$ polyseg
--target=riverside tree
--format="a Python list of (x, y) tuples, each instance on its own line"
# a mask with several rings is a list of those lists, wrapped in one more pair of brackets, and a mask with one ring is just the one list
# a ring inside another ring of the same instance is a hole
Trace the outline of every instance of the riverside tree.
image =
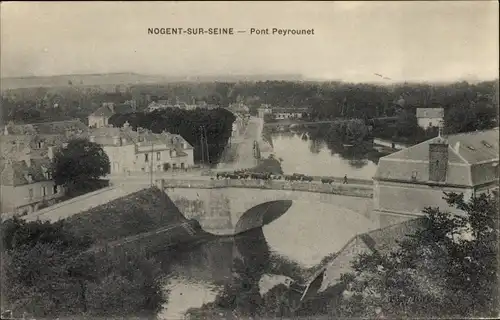
[(95, 183), (102, 177), (110, 173), (110, 163), (108, 157), (104, 151), (98, 144), (85, 139), (78, 138), (70, 141), (66, 147), (59, 150), (55, 153), (52, 168), (52, 175), (55, 183), (66, 187), (70, 192), (75, 191), (89, 190), (95, 187)]
[(447, 194), (445, 198), (447, 202), (466, 213), (463, 217), (443, 212), (436, 208), (425, 209), (426, 216), (422, 221), (422, 227), (402, 241), (397, 249), (389, 254), (372, 253), (360, 255), (353, 265), (355, 272), (343, 275), (342, 280), (345, 289), (340, 303), (332, 309), (338, 317), (420, 318), (435, 317), (498, 317), (498, 284), (497, 277), (498, 237), (499, 233), (498, 220), (498, 198), (486, 194), (464, 201), (463, 195)]

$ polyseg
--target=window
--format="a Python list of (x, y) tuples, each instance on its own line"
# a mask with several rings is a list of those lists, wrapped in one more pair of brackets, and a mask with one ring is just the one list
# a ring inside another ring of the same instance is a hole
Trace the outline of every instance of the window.
[(59, 186), (55, 185), (53, 187), (53, 194), (57, 194), (58, 192), (58, 187)]
[(483, 140), (482, 143), (482, 144), (488, 148), (492, 148), (492, 146), (490, 144)]
[(467, 146), (468, 149), (474, 151), (475, 149), (475, 148), (471, 146)]
[(29, 198), (30, 200), (33, 199), (33, 190), (31, 187), (29, 190)]
[(41, 149), (43, 145), (43, 143), (42, 142), (38, 142), (37, 147), (38, 145), (38, 149)]
[(148, 156), (150, 155), (146, 154), (145, 155), (145, 162), (148, 162), (149, 161), (149, 157)]
[(158, 161), (161, 160), (161, 152), (157, 152), (156, 154), (156, 158)]
[(42, 187), (42, 195), (44, 198), (47, 194), (47, 190), (46, 187)]

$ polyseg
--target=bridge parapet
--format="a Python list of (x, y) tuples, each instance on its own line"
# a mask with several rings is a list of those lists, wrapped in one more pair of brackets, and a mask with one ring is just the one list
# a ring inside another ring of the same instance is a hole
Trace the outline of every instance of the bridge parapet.
[(372, 185), (366, 184), (325, 184), (317, 182), (286, 181), (280, 180), (255, 180), (233, 179), (209, 180), (204, 180), (160, 179), (156, 183), (159, 188), (163, 190), (167, 188), (192, 188), (203, 189), (226, 188), (245, 188), (271, 190), (279, 190), (298, 191), (318, 193), (323, 193), (366, 198), (373, 198), (373, 189)]

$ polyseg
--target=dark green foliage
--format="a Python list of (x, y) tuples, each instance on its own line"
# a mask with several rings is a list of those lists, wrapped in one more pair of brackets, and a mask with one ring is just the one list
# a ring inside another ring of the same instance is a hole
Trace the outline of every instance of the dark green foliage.
[(467, 213), (464, 217), (457, 216), (442, 212), (435, 208), (426, 209), (427, 216), (423, 221), (422, 228), (402, 241), (397, 249), (388, 254), (373, 253), (360, 255), (353, 265), (355, 272), (343, 276), (343, 283), (347, 289), (341, 302), (333, 308), (333, 313), (342, 317), (372, 317), (383, 315), (389, 318), (428, 317), (498, 317), (498, 281), (497, 277), (498, 239), (498, 200), (490, 195), (482, 195), (465, 202), (462, 195), (450, 194), (446, 198), (449, 203)]
[[(211, 110), (202, 109), (190, 110), (184, 110), (176, 108), (160, 110), (150, 113), (135, 113), (119, 115), (115, 115), (109, 119), (109, 123), (116, 127), (121, 127), (127, 121), (134, 129), (140, 127), (149, 129), (156, 133), (167, 131), (174, 134), (179, 134), (194, 147), (194, 157), (195, 161), (202, 159), (202, 145), (201, 134), (206, 135), (208, 139), (208, 151), (210, 162), (215, 163), (220, 157), (232, 133), (232, 125), (235, 120), (235, 116), (230, 112), (222, 108)], [(204, 144), (203, 150), (207, 147)]]
[(85, 139), (75, 139), (68, 142), (67, 148), (63, 148), (55, 153), (52, 168), (52, 175), (54, 180), (57, 185), (62, 185), (71, 190), (88, 189), (92, 189), (93, 182), (110, 173), (110, 165), (109, 158), (103, 150), (101, 146)]
[(97, 315), (129, 314), (145, 311), (155, 312), (163, 302), (163, 296), (158, 278), (161, 272), (158, 263), (145, 255), (142, 251), (130, 252), (112, 251), (93, 253), (88, 251), (92, 243), (89, 238), (79, 237), (67, 231), (65, 220), (54, 224), (46, 222), (27, 222), (17, 219), (2, 221), (2, 298), (9, 308), (17, 312), (26, 312), (39, 316), (74, 315), (83, 313)]

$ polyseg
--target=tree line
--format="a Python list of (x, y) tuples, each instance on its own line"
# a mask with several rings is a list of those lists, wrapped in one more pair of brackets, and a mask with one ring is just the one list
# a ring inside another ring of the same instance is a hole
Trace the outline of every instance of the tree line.
[(36, 88), (9, 90), (2, 92), (2, 116), (5, 121), (30, 122), (51, 121), (70, 118), (79, 118), (87, 122), (87, 116), (101, 106), (102, 102), (114, 102), (119, 103), (133, 99), (140, 111), (153, 101), (168, 100), (173, 102), (177, 99), (188, 103), (194, 100), (201, 100), (224, 107), (232, 103), (245, 103), (255, 115), (260, 104), (269, 104), (274, 107), (309, 107), (311, 120), (322, 120), (342, 118), (368, 119), (379, 117), (402, 115), (397, 127), (389, 129), (385, 136), (407, 137), (410, 130), (407, 125), (411, 123), (411, 129), (416, 130), (415, 108), (443, 107), (445, 111), (445, 131), (452, 133), (486, 129), (498, 125), (498, 87), (496, 81), (487, 81), (476, 83), (459, 82), (450, 84), (433, 84), (411, 83), (388, 85), (362, 84), (335, 82), (258, 81), (260, 82), (230, 82), (149, 84), (128, 86), (123, 90), (107, 90), (98, 87)]

